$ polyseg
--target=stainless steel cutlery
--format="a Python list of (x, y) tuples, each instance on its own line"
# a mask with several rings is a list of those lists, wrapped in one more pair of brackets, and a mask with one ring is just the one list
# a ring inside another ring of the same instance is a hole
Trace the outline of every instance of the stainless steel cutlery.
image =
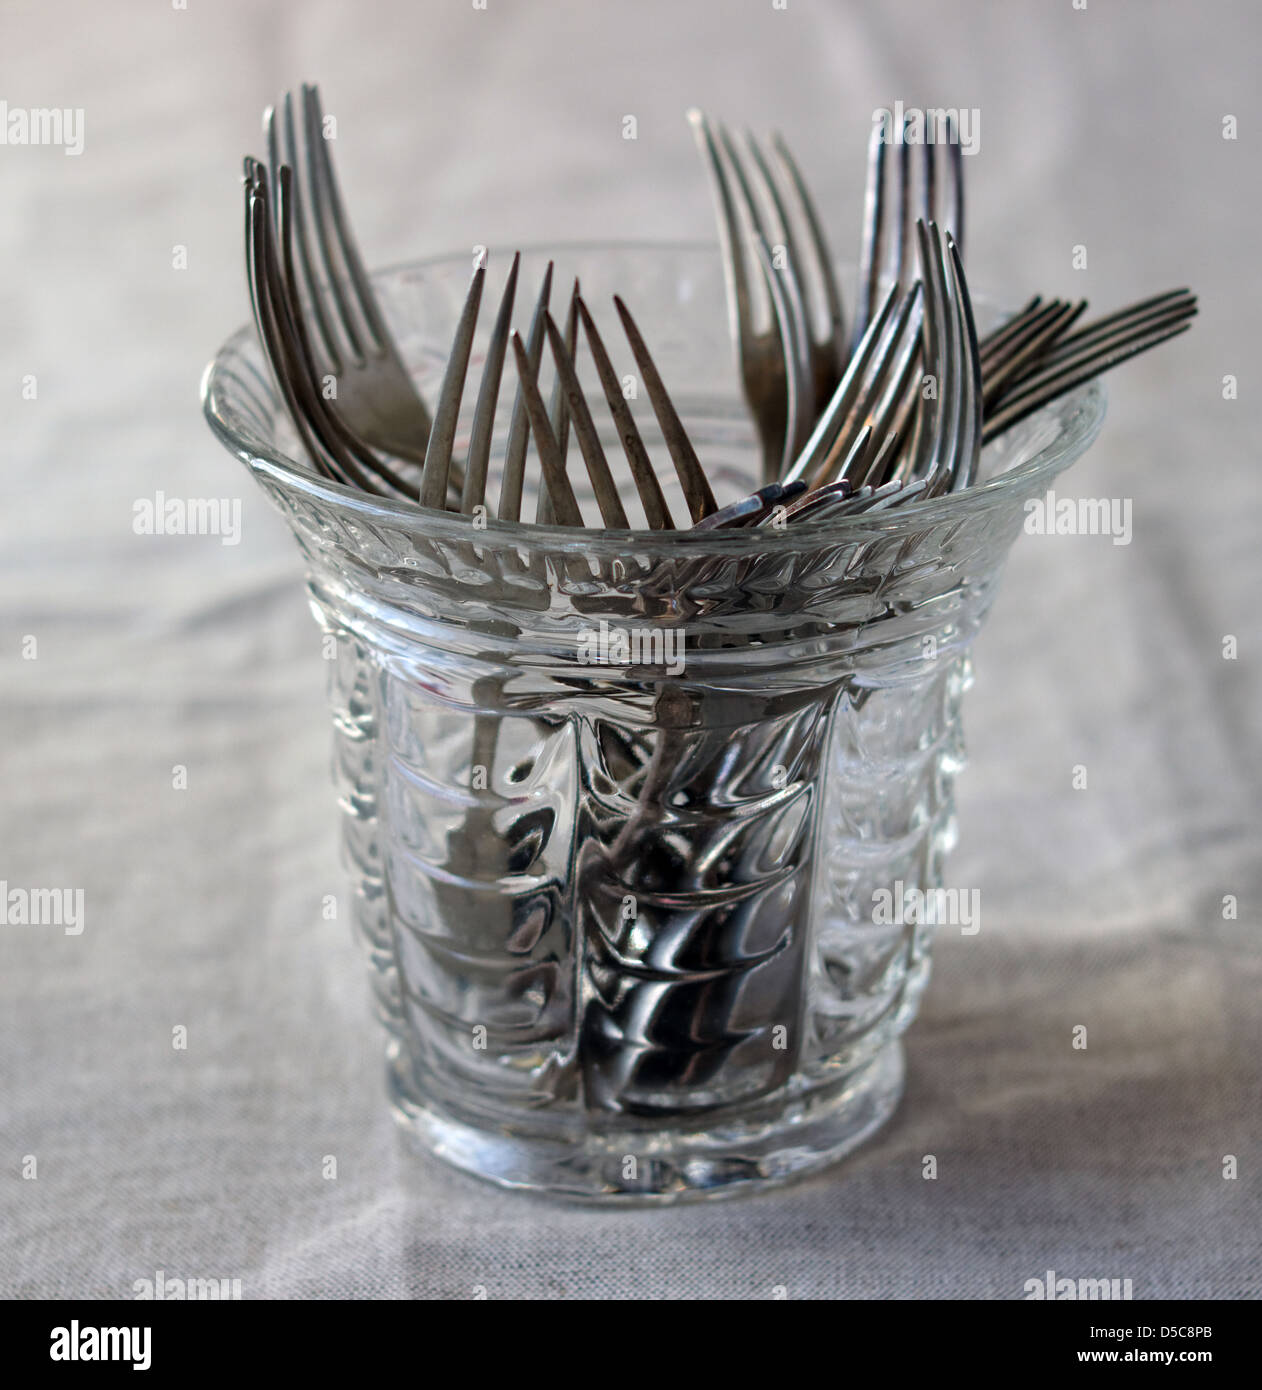
[[(536, 523), (658, 530), (783, 524), (900, 506), (967, 488), (978, 478), (981, 448), (1058, 397), (1122, 361), (1185, 331), (1198, 306), (1188, 290), (1171, 291), (1081, 324), (1087, 304), (1039, 297), (979, 340), (963, 265), (964, 177), (959, 142), (909, 144), (875, 121), (870, 142), (857, 293), (849, 325), (820, 213), (796, 160), (778, 134), (765, 147), (695, 111), (688, 113), (715, 196), (733, 347), (743, 392), (762, 451), (763, 485), (749, 497), (720, 508), (687, 429), (629, 307), (615, 295), (614, 308), (657, 424), (660, 440), (646, 441), (594, 316), (575, 282), (562, 327), (551, 311), (552, 265), (544, 275), (525, 337), (512, 329), (520, 260), (514, 256), (476, 374), (471, 366), (486, 273), (485, 257), (475, 266), (432, 411), (402, 360), (363, 264), (337, 182), (317, 90), (306, 85), (265, 113), (268, 164), (245, 161), (246, 261), (256, 325), (285, 407), (315, 467), (342, 484), (472, 516), (489, 511), (488, 485), (498, 472), (497, 520), (521, 522), (532, 439), (537, 466)], [(496, 470), (495, 425), (505, 366), (510, 357), (518, 385)], [(688, 518), (673, 516), (654, 455), (660, 449), (674, 470)], [(579, 456), (596, 509), (585, 513), (569, 470), (571, 452)], [(616, 474), (602, 442), (602, 419), (612, 426), (623, 455)], [(581, 357), (593, 367), (603, 411), (582, 384)], [(475, 401), (466, 436), (461, 433), (462, 403), (471, 392)], [(552, 376), (551, 400), (543, 401), (544, 370)], [(619, 490), (617, 473), (630, 479), (631, 494)]]

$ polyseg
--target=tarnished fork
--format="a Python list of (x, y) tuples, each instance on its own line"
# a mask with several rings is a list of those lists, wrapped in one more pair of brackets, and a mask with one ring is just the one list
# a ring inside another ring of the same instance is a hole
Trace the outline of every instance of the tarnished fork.
[[(630, 526), (626, 508), (618, 492), (591, 409), (578, 377), (572, 334), (562, 335), (550, 313), (543, 309), (542, 323), (557, 371), (554, 402), (565, 405), (564, 418), (573, 430), (605, 526), (623, 530)], [(582, 296), (575, 292), (571, 308), (581, 324), (614, 425), (618, 433), (644, 515), (650, 529), (674, 529), (674, 523), (650, 455), (622, 391), (620, 381), (602, 337)], [(642, 335), (625, 303), (616, 296), (614, 301), (694, 523), (717, 510), (712, 489)], [(539, 363), (518, 335), (513, 336), (513, 346), (524, 400), (550, 500), (550, 510), (562, 525), (584, 525), (565, 467), (566, 451), (556, 424), (557, 412), (549, 419), (538, 384)]]
[(935, 379), (936, 390), (930, 399), (921, 399), (913, 447), (896, 472), (901, 479), (929, 477), (925, 495), (967, 487), (976, 475), (982, 442), (983, 393), (979, 343), (959, 249), (949, 231), (943, 235), (937, 225), (920, 219), (916, 225), (925, 290), (926, 373)]
[(984, 433), (986, 443), (1055, 399), (1114, 366), (1187, 330), (1197, 310), (1196, 298), (1184, 289), (1153, 297), (1098, 319), (1056, 342), (1050, 351), (1036, 359), (1018, 379), (1009, 383), (987, 411)]
[[(962, 151), (954, 121), (947, 118), (944, 141), (924, 141), (920, 161), (913, 160), (913, 146), (901, 138), (891, 144), (889, 121), (874, 121), (869, 143), (862, 243), (856, 312), (852, 332), (852, 346), (856, 350), (876, 310), (883, 281), (905, 289), (914, 261), (912, 246), (915, 221), (936, 222), (950, 231), (957, 245), (962, 248), (965, 207)], [(887, 186), (891, 148), (894, 184), (893, 198)], [(936, 153), (945, 144), (945, 159)], [(946, 165), (946, 177), (942, 178), (941, 163)]]
[(252, 309), (259, 338), (284, 405), (302, 444), (317, 470), (338, 482), (370, 492), (391, 494), (350, 440), (346, 441), (314, 384), (287, 293), (270, 202), (266, 169), (254, 159), (246, 158), (244, 180), (246, 269)]
[[(433, 419), (403, 363), (363, 265), (339, 189), (323, 128), (324, 118), (316, 87), (303, 85), (297, 111), (292, 93), (283, 94), (279, 108), (269, 108), (264, 117), (270, 167), (275, 180), (283, 163), (294, 169), (294, 229), (303, 306), (322, 373), (336, 380), (335, 410), (348, 428), (369, 447), (410, 463), (423, 464)], [(273, 184), (273, 205), (278, 206), (278, 186)]]
[[(782, 138), (773, 136), (774, 166), (750, 132), (734, 138), (720, 125), (717, 134), (735, 178), (742, 214), (755, 234), (755, 247), (761, 260), (780, 282), (789, 323), (788, 340), (796, 392), (795, 409), (790, 416), (790, 432), (795, 449), (803, 446), (811, 428), (843, 374), (848, 356), (839, 290), (822, 226), (798, 167)], [(805, 241), (799, 241), (794, 222), (806, 232)], [(821, 317), (825, 326), (822, 335), (817, 332)]]
[(694, 110), (688, 114), (716, 196), (721, 253), (728, 299), (729, 328), (746, 403), (759, 437), (764, 483), (776, 480), (789, 465), (797, 447), (794, 436), (805, 413), (802, 401), (811, 391), (798, 326), (787, 297), (786, 281), (773, 269), (771, 251), (753, 216), (751, 200), (734, 193), (717, 134), (704, 114)]
[(813, 491), (841, 476), (862, 483), (867, 470), (886, 449), (895, 406), (906, 393), (908, 377), (919, 349), (922, 291), (918, 281), (906, 294), (891, 286), (811, 435), (785, 475), (786, 483), (805, 478)]

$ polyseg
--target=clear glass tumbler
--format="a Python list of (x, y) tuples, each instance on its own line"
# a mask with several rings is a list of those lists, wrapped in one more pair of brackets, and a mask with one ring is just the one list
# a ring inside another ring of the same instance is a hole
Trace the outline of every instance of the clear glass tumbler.
[[(503, 1185), (603, 1201), (667, 1201), (757, 1189), (817, 1169), (853, 1149), (892, 1115), (904, 1083), (901, 1041), (927, 980), (932, 926), (874, 910), (882, 895), (936, 889), (955, 834), (953, 780), (964, 763), (959, 704), (970, 679), (968, 656), (1030, 502), (1091, 443), (1103, 417), (1103, 394), (1094, 385), (1050, 407), (987, 451), (983, 482), (962, 494), (868, 515), (744, 531), (655, 533), (507, 526), (376, 499), (315, 476), (294, 447), (252, 333), (242, 330), (215, 358), (203, 387), (208, 420), (285, 516), (305, 556), (312, 607), (335, 645), (330, 691), (346, 853), (355, 879), (355, 914), (386, 1032), (392, 1109), (414, 1142), (460, 1168)], [(756, 486), (758, 461), (729, 358), (719, 257), (713, 246), (563, 247), (557, 270), (579, 274), (590, 305), (620, 292), (633, 308), (723, 502)], [(408, 366), (432, 402), (471, 266), (465, 258), (404, 267), (377, 280)], [(521, 283), (537, 284), (546, 257), (525, 255)], [(513, 392), (506, 386), (496, 435), (502, 449)], [(632, 400), (650, 441), (653, 416)]]

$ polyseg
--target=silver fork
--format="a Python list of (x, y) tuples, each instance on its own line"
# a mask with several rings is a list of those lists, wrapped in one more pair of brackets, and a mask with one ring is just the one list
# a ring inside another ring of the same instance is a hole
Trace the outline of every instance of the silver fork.
[[(922, 279), (900, 297), (896, 282), (890, 286), (857, 348), (847, 375), (794, 469), (794, 475), (812, 476), (815, 486), (796, 507), (799, 518), (884, 508), (967, 484), (974, 475), (981, 445), (981, 382), (978, 344), (958, 250), (949, 233), (943, 239), (936, 224), (916, 223)], [(896, 422), (908, 397), (912, 372), (922, 351), (927, 371), (936, 384), (933, 396), (919, 402), (914, 436), (900, 464), (901, 434)], [(827, 504), (811, 502), (820, 489), (833, 486), (834, 496)]]
[(279, 181), (283, 210), (278, 218), (271, 210), (267, 170), (255, 160), (245, 160), (246, 260), (251, 302), (260, 339), (287, 410), (305, 448), (317, 469), (335, 480), (371, 493), (414, 497), (413, 491), (349, 432), (323, 399), (300, 317), (296, 313), (289, 288), (293, 273), (290, 242), (278, 249), (277, 222), (285, 236), (290, 232), (284, 201), (289, 184), (286, 176)]
[(959, 249), (949, 231), (943, 235), (936, 224), (919, 219), (916, 225), (922, 268), (926, 287), (925, 332), (927, 374), (935, 378), (936, 395), (921, 402), (916, 441), (902, 476), (931, 478), (924, 491), (929, 495), (966, 488), (976, 475), (982, 441), (982, 385), (979, 346)]
[[(316, 87), (304, 84), (300, 93), (301, 110), (296, 113), (292, 94), (284, 93), (279, 111), (270, 107), (265, 115), (269, 165), (276, 180), (283, 163), (294, 169), (294, 229), (301, 288), (312, 338), (319, 351), (321, 374), (336, 380), (336, 412), (359, 439), (372, 448), (405, 461), (423, 464), (433, 420), (406, 370), (364, 268), (338, 186), (323, 127), (323, 113)], [(273, 184), (273, 205), (278, 206), (278, 185)]]
[(875, 439), (878, 450), (885, 441), (893, 405), (905, 391), (906, 376), (917, 354), (921, 323), (921, 286), (919, 282), (903, 295), (891, 285), (812, 434), (786, 474), (785, 482), (806, 478), (812, 491), (827, 485), (840, 475), (853, 481), (865, 459), (874, 461), (868, 452)]
[[(791, 411), (790, 432), (795, 447), (800, 449), (819, 411), (837, 386), (847, 360), (839, 292), (821, 226), (804, 181), (782, 138), (775, 141), (779, 176), (750, 132), (745, 132), (738, 142), (720, 125), (718, 135), (735, 178), (743, 215), (756, 235), (755, 245), (764, 260), (763, 246), (775, 249), (769, 268), (781, 280), (788, 319), (796, 395), (796, 410)], [(786, 199), (795, 204), (797, 220), (807, 229), (810, 264), (800, 248)], [(828, 325), (822, 338), (815, 331), (822, 309)], [(816, 285), (824, 305), (810, 302)]]
[[(900, 137), (894, 144), (895, 211), (891, 214), (891, 202), (887, 188), (888, 122), (874, 121), (869, 143), (858, 295), (852, 340), (856, 350), (875, 310), (883, 278), (904, 289), (912, 262), (911, 242), (916, 218), (944, 226), (950, 231), (958, 247), (963, 245), (964, 191), (962, 152), (953, 120), (947, 119), (945, 160), (938, 160), (939, 141), (924, 141), (919, 162), (919, 196), (914, 192), (913, 147)], [(951, 184), (945, 218), (938, 202), (942, 182)], [(939, 163), (946, 163), (946, 180), (940, 177)]]
[[(418, 490), (412, 488), (347, 427), (340, 414), (332, 409), (319, 386), (319, 372), (299, 304), (294, 252), (297, 236), (292, 171), (284, 165), (273, 180), (255, 160), (247, 161), (247, 260), (256, 321), (294, 423), (318, 467), (340, 480), (368, 491), (404, 494), (428, 507), (443, 509), (453, 486), (453, 448), (486, 272), (485, 254), (476, 265), (457, 326), (428, 441)], [(483, 504), (496, 407), (521, 257), (514, 256), (488, 347), (473, 418), (466, 475), (461, 493), (461, 509), (467, 513)], [(268, 186), (276, 186), (281, 205), (274, 215), (268, 208)]]
[[(780, 367), (770, 359), (773, 349), (781, 353), (786, 379), (783, 386), (789, 450), (800, 449), (815, 420), (843, 374), (849, 354), (841, 295), (820, 217), (803, 176), (782, 135), (771, 135), (771, 159), (748, 131), (738, 140), (696, 110), (689, 114), (714, 187), (729, 295), (729, 317), (747, 392), (759, 400), (767, 422), (759, 425), (761, 435), (779, 437), (779, 416), (765, 401), (773, 377), (779, 382)], [(770, 297), (774, 331), (757, 332), (752, 319), (755, 308), (747, 288), (752, 278), (763, 282)], [(748, 239), (757, 263), (756, 269), (738, 254), (743, 241)], [(766, 447), (764, 473), (774, 473)], [(767, 378), (765, 391), (756, 379)]]
[(746, 402), (758, 435), (765, 483), (776, 480), (796, 452), (792, 433), (801, 414), (800, 398), (808, 388), (802, 352), (795, 342), (795, 327), (778, 274), (772, 269), (770, 252), (757, 226), (750, 223), (748, 204), (741, 200), (745, 221), (740, 214), (714, 129), (702, 112), (693, 109), (688, 115), (716, 197), (721, 252), (728, 300), (729, 329)]
[(982, 372), (984, 405), (990, 407), (1062, 338), (1086, 309), (1086, 300), (1070, 303), (1054, 300), (1027, 315), (1019, 315), (1007, 325), (997, 342), (993, 336), (982, 344), (980, 357)]
[(1051, 350), (1033, 361), (1031, 368), (1009, 384), (987, 411), (983, 440), (987, 443), (1061, 395), (1126, 360), (1186, 331), (1197, 311), (1197, 299), (1186, 291), (1175, 291), (1136, 304), (1095, 321), (1056, 342)]
[[(605, 527), (629, 530), (630, 523), (599, 436), (592, 410), (577, 374), (574, 332), (562, 333), (545, 306), (539, 318), (556, 368), (552, 417), (545, 409), (539, 383), (540, 359), (516, 333), (512, 339), (522, 399), (539, 458), (549, 502), (548, 515), (562, 525), (585, 525), (566, 471), (566, 448), (558, 417), (572, 427)], [(673, 529), (674, 524), (645, 442), (621, 391), (619, 379), (601, 335), (576, 285), (571, 301), (571, 324), (580, 323), (648, 525), (653, 529)], [(616, 295), (614, 302), (694, 523), (715, 513), (716, 505), (708, 479), (640, 330), (625, 303)]]
[(275, 240), (264, 169), (249, 156), (244, 162), (245, 244), (247, 281), (256, 329), (275, 382), (289, 416), (309, 457), (320, 473), (351, 486), (359, 483), (354, 459), (347, 467), (325, 440), (318, 409), (311, 410), (306, 395), (311, 383), (299, 369), (296, 352), (286, 319), (287, 308), (276, 259)]

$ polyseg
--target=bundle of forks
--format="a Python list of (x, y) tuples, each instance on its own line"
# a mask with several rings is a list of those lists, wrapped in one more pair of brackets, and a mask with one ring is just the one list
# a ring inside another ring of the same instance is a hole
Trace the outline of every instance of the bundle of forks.
[[(819, 212), (796, 161), (778, 135), (765, 148), (694, 111), (688, 113), (715, 195), (733, 347), (744, 397), (761, 449), (762, 486), (721, 508), (642, 333), (622, 297), (613, 301), (694, 529), (777, 525), (901, 506), (969, 487), (979, 476), (981, 448), (1044, 406), (1104, 371), (1186, 330), (1198, 306), (1188, 290), (1169, 290), (1082, 325), (1086, 302), (1035, 297), (980, 339), (963, 266), (964, 178), (960, 144), (948, 120), (940, 141), (912, 144), (879, 112), (871, 132), (856, 306), (849, 323)], [(575, 281), (561, 327), (551, 313), (552, 264), (542, 278), (526, 338), (511, 329), (520, 262), (513, 257), (476, 383), (469, 371), (486, 275), (485, 253), (476, 263), (432, 412), (404, 366), (357, 248), (330, 156), (318, 91), (307, 85), (265, 113), (268, 162), (245, 160), (247, 274), (256, 327), (288, 415), (314, 468), (337, 483), (432, 508), (486, 517), (495, 412), (510, 348), (517, 381), (494, 514), (500, 522), (520, 523), (531, 444), (539, 473), (535, 522), (574, 528), (587, 524), (568, 471), (572, 437), (605, 528), (642, 529), (619, 489), (578, 367), (580, 327), (646, 527), (652, 530), (680, 529), (595, 319)], [(462, 400), (476, 386), (476, 400), (465, 446), (457, 450)], [(551, 400), (545, 404), (541, 384), (545, 343), (553, 365)]]
[[(696, 111), (689, 117), (715, 198), (732, 348), (762, 470), (748, 494), (721, 504), (635, 316), (620, 295), (612, 308), (659, 430), (646, 440), (602, 331), (577, 282), (554, 313), (552, 264), (541, 277), (525, 336), (512, 330), (522, 262), (514, 255), (487, 335), (477, 335), (488, 265), (478, 256), (431, 407), (406, 369), (358, 250), (333, 168), (318, 92), (306, 86), (266, 113), (267, 162), (245, 161), (246, 256), (254, 320), (284, 408), (315, 471), (337, 483), (415, 508), (419, 531), (436, 509), (470, 519), (469, 568), (478, 562), (478, 524), (493, 515), (501, 526), (601, 527), (631, 533), (769, 527), (766, 546), (740, 563), (762, 571), (743, 588), (722, 567), (724, 545), (689, 546), (687, 560), (653, 561), (625, 582), (634, 611), (677, 613), (679, 592), (707, 590), (740, 621), (697, 634), (699, 647), (747, 647), (870, 626), (873, 611), (796, 613), (791, 632), (746, 631), (742, 607), (779, 598), (800, 578), (790, 565), (779, 573), (773, 528), (832, 520), (928, 502), (981, 481), (983, 448), (1063, 393), (1188, 328), (1197, 301), (1186, 290), (1169, 291), (1084, 324), (1085, 302), (1038, 297), (980, 336), (963, 264), (964, 179), (958, 140), (911, 146), (886, 120), (873, 122), (855, 305), (847, 314), (821, 216), (785, 141), (736, 136)], [(599, 826), (574, 814), (573, 865), (586, 984), (579, 1036), (539, 1070), (540, 1093), (564, 1100), (582, 1086), (589, 1107), (611, 1111), (643, 1105), (646, 1086), (668, 1108), (693, 1102), (752, 1035), (733, 981), (763, 957), (744, 955), (759, 893), (718, 883), (731, 842), (734, 768), (757, 780), (796, 737), (803, 766), (819, 758), (830, 695), (792, 677), (775, 719), (717, 717), (734, 695), (697, 677), (634, 665), (617, 675), (618, 704), (600, 714), (601, 760), (614, 791)], [(494, 914), (473, 922), (468, 884), (496, 884), (538, 851), (532, 804), (490, 781), (451, 801), (462, 808), (435, 828), (435, 912), (495, 949), (478, 966), (509, 995), (530, 960), (499, 949), (507, 929)], [(472, 683), (467, 769), (493, 769), (502, 731), (534, 716), (508, 696), (502, 648), (523, 634), (499, 612), (487, 620), (472, 602), (462, 644), (488, 633), (487, 674)], [(767, 948), (759, 1018), (791, 1017), (806, 945), (807, 896), (786, 890), (781, 944)], [(888, 562), (872, 551), (852, 579), (856, 591), (885, 582)], [(601, 913), (630, 894), (647, 907), (602, 935)], [(876, 687), (836, 668), (851, 712), (861, 711)], [(516, 384), (506, 431), (495, 426), (509, 358)], [(765, 1087), (782, 1084), (796, 1063), (790, 1051), (773, 1053)], [(435, 979), (456, 971), (445, 943), (421, 958)], [(901, 562), (935, 532), (913, 522)], [(671, 834), (681, 797), (687, 803), (690, 834)], [(491, 568), (519, 563), (513, 536)], [(659, 931), (653, 951), (635, 946), (634, 933)], [(554, 727), (537, 720), (538, 748), (548, 748)], [(539, 932), (534, 909), (513, 931)]]

